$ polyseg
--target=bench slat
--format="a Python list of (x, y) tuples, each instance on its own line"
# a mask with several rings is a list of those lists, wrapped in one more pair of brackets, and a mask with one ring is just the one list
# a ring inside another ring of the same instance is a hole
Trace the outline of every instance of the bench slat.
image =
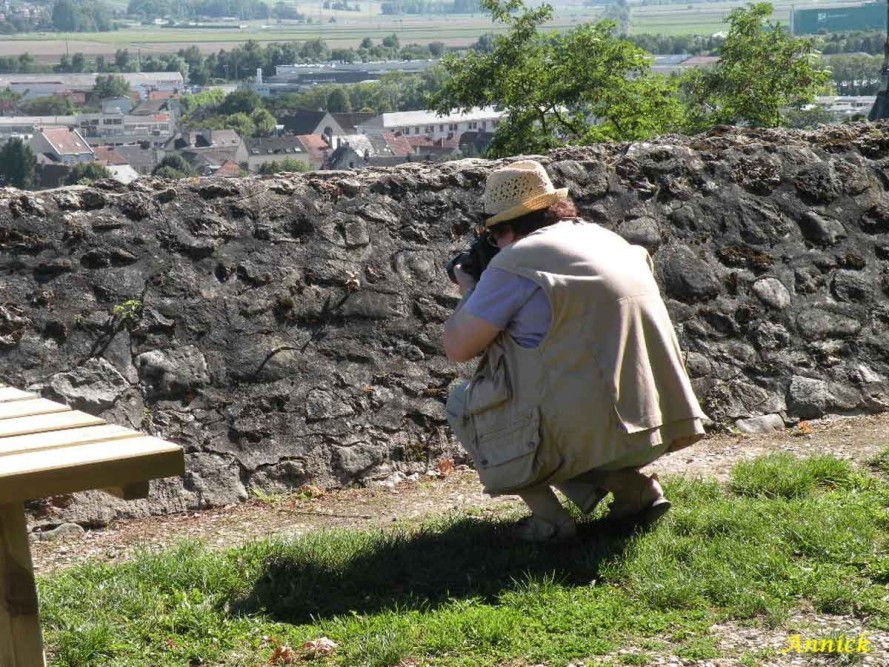
[(13, 387), (0, 386), (0, 402), (14, 401), (19, 400), (39, 398), (36, 394), (23, 391)]
[(184, 455), (181, 447), (150, 436), (67, 447), (55, 450), (50, 457), (41, 452), (31, 452), (0, 457), (0, 503), (7, 502), (14, 498), (39, 498), (51, 495), (105, 487), (121, 486), (144, 480), (184, 474)]
[(31, 416), (12, 419), (0, 420), (0, 438), (67, 429), (104, 424), (106, 420), (78, 411), (68, 411), (38, 416)]
[(0, 456), (23, 453), (31, 451), (46, 451), (58, 448), (94, 442), (140, 437), (143, 435), (131, 429), (111, 424), (36, 433), (11, 437), (0, 438)]
[(48, 414), (61, 412), (70, 411), (69, 407), (56, 402), (41, 398), (9, 402), (5, 403), (0, 403), (0, 420), (27, 416)]

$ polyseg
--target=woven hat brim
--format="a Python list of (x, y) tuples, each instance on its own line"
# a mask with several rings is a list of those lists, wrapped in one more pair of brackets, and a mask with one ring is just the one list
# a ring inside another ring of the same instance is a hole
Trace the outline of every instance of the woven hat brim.
[(539, 195), (499, 213), (485, 220), (485, 227), (489, 228), (494, 225), (503, 222), (519, 217), (528, 213), (549, 207), (553, 203), (568, 196), (568, 188), (562, 188), (550, 193)]

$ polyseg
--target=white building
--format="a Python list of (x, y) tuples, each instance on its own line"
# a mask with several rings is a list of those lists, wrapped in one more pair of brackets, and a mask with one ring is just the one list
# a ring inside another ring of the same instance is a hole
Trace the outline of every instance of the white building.
[[(0, 75), (0, 89), (7, 89), (23, 95), (25, 100), (74, 92), (88, 92), (92, 90), (99, 75), (94, 73), (82, 74), (58, 73), (56, 74), (8, 74)], [(177, 72), (153, 72), (123, 73), (116, 75), (125, 78), (131, 90), (139, 94), (140, 98), (146, 99), (149, 91), (153, 90), (168, 91), (175, 91), (184, 89), (184, 82), (181, 73)]]
[(828, 111), (838, 120), (850, 119), (855, 116), (860, 116), (867, 117), (875, 101), (876, 97), (872, 95), (870, 96), (822, 96), (816, 97), (814, 105), (810, 105), (808, 108), (815, 106), (821, 107)]
[(171, 113), (167, 112), (161, 112), (150, 115), (92, 114), (80, 114), (76, 124), (83, 136), (93, 143), (126, 144), (143, 141), (158, 145), (166, 143), (176, 132), (176, 123)]
[(475, 108), (465, 113), (453, 113), (442, 117), (431, 111), (415, 111), (384, 113), (356, 126), (358, 133), (370, 135), (393, 134), (397, 136), (427, 136), (434, 139), (458, 137), (467, 131), (495, 131), (501, 120), (506, 114), (491, 107)]
[(29, 138), (40, 128), (76, 128), (82, 137), (92, 144), (126, 144), (146, 141), (153, 145), (165, 144), (176, 133), (176, 120), (170, 112), (159, 112), (146, 115), (88, 113), (68, 116), (0, 117), (0, 138), (10, 138), (14, 136)]
[(36, 155), (45, 155), (57, 162), (65, 164), (75, 164), (95, 161), (95, 155), (93, 150), (82, 136), (75, 130), (67, 128), (45, 128), (37, 131), (28, 144)]
[(34, 135), (39, 128), (62, 127), (69, 127), (77, 124), (77, 116), (71, 115), (69, 116), (18, 116), (8, 117), (0, 116), (0, 142), (16, 137), (27, 141)]

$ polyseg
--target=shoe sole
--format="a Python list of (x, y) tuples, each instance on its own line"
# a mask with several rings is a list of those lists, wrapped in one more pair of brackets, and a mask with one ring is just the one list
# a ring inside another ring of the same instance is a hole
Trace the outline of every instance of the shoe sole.
[(634, 523), (638, 526), (647, 527), (655, 523), (669, 511), (672, 505), (670, 501), (662, 497), (636, 515)]
[(653, 525), (669, 511), (672, 505), (670, 501), (662, 497), (655, 501), (650, 505), (636, 514), (630, 516), (613, 519), (605, 519), (606, 524), (613, 530), (622, 531), (630, 530), (638, 528), (647, 528)]

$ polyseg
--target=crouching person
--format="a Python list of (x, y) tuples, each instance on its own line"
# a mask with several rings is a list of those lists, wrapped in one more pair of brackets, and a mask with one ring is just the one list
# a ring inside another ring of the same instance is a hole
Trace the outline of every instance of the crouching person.
[(653, 522), (671, 507), (657, 480), (638, 470), (664, 454), (692, 444), (703, 436), (702, 413), (685, 370), (674, 330), (654, 277), (648, 252), (600, 226), (579, 218), (566, 189), (556, 190), (541, 164), (522, 160), (490, 173), (484, 192), (486, 238), (500, 249), (477, 281), (457, 264), (453, 272), (463, 298), (445, 325), (444, 346), (449, 359), (462, 363), (484, 353), (471, 379), (457, 385), (448, 398), (447, 413), (454, 432), (473, 459), (487, 493), (520, 495), (532, 512), (516, 529), (519, 538), (531, 541), (561, 540), (576, 535), (575, 523), (551, 489), (556, 487), (587, 513), (610, 491), (614, 497), (607, 520), (626, 525)]

